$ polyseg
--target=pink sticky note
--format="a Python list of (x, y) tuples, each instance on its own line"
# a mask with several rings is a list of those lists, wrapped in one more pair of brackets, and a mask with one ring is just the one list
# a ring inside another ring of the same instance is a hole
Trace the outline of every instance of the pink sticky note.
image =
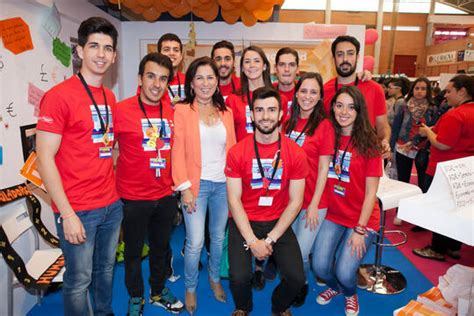
[(38, 118), (39, 110), (39, 105), (42, 98), (45, 92), (31, 83), (29, 83), (28, 86), (28, 102), (32, 105), (34, 106), (34, 116)]
[(319, 24), (309, 23), (304, 25), (304, 29), (303, 38), (306, 39), (331, 39), (336, 37), (340, 35), (345, 35), (347, 31), (347, 26), (343, 25), (325, 25)]

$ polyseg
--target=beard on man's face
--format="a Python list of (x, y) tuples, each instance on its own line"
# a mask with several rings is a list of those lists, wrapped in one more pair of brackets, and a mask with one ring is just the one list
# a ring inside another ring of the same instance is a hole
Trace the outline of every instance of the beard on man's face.
[(352, 75), (355, 71), (357, 66), (357, 64), (351, 65), (351, 64), (347, 62), (343, 62), (337, 67), (336, 68), (337, 74), (342, 77), (348, 77)]

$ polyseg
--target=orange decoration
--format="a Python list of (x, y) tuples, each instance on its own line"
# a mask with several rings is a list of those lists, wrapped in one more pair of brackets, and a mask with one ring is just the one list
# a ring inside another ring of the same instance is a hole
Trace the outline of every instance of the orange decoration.
[(147, 8), (153, 5), (154, 4), (154, 0), (135, 0), (138, 2), (139, 6), (146, 8)]
[(138, 2), (137, 2), (134, 0), (123, 0), (121, 3), (126, 7), (130, 9), (132, 9), (138, 6)]
[(241, 15), (242, 23), (243, 21), (244, 25), (249, 26), (249, 27), (255, 25), (257, 21), (257, 18), (250, 12), (244, 9)]
[(261, 21), (265, 21), (267, 20), (272, 16), (273, 12), (273, 8), (268, 9), (270, 10), (257, 10), (253, 11), (253, 15), (259, 20)]
[(243, 10), (239, 9), (236, 9), (234, 10), (221, 10), (221, 14), (225, 22), (229, 24), (233, 24), (237, 22), (239, 20), (241, 11)]
[(195, 14), (199, 17), (210, 23), (211, 22), (215, 20), (218, 14), (219, 10), (219, 6), (215, 3), (210, 2), (211, 6), (208, 8), (201, 8), (203, 7), (193, 9), (193, 13)]
[(109, 2), (113, 4), (117, 4), (118, 2), (118, 0), (109, 0)]
[(260, 2), (258, 1), (253, 1), (249, 0), (251, 1), (247, 1), (243, 4), (246, 11), (247, 10), (248, 12), (252, 12), (258, 8), (259, 8), (260, 4)]
[(187, 2), (183, 1), (174, 8), (168, 12), (173, 16), (173, 17), (178, 18), (183, 16), (187, 14), (191, 11), (191, 7), (189, 6)]
[(156, 21), (160, 16), (161, 14), (161, 12), (157, 11), (154, 6), (152, 6), (143, 11), (143, 16), (147, 21), (152, 22)]
[(181, 0), (161, 0), (160, 2), (165, 6), (169, 8), (170, 10), (174, 8), (180, 4), (181, 2)]
[(218, 2), (221, 8), (221, 10), (233, 10), (237, 8), (237, 5), (233, 3), (232, 3), (228, 0), (218, 0)]
[(136, 6), (136, 7), (131, 9), (132, 12), (136, 14), (142, 14), (145, 10), (145, 8), (141, 6)]
[(165, 6), (162, 1), (156, 0), (158, 1), (155, 1), (153, 5), (157, 11), (162, 12), (160, 13), (166, 12), (170, 10), (170, 8)]

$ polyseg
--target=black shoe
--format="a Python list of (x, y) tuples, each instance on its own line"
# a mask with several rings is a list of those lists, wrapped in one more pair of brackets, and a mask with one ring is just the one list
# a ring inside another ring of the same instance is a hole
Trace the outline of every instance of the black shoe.
[(263, 272), (264, 271), (256, 270), (253, 275), (252, 284), (253, 288), (257, 290), (258, 291), (262, 290), (265, 286), (265, 278)]
[(266, 280), (273, 281), (276, 277), (277, 273), (277, 269), (273, 258), (271, 256), (268, 261), (264, 270), (264, 276)]
[(428, 230), (424, 228), (419, 226), (413, 226), (411, 229), (412, 232), (421, 232), (426, 231)]
[(293, 307), (299, 307), (303, 305), (308, 294), (309, 288), (308, 284), (305, 284), (301, 289), (292, 304)]

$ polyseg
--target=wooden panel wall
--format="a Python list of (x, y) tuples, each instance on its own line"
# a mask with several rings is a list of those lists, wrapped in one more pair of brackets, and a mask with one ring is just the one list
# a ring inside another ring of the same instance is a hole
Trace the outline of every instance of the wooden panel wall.
[[(417, 59), (416, 76), (422, 75), (435, 76), (442, 72), (469, 68), (474, 63), (457, 63), (449, 66), (433, 67), (426, 67), (426, 56), (430, 54), (449, 51), (466, 49), (467, 42), (472, 42), (474, 47), (474, 39), (472, 36), (461, 43), (455, 43), (456, 41), (448, 42), (449, 46), (441, 46), (447, 44), (442, 44), (426, 47), (425, 42), (426, 34), (427, 14), (414, 14), (400, 13), (398, 16), (397, 26), (420, 26), (421, 32), (405, 32), (399, 31), (395, 32), (383, 31), (382, 38), (382, 43), (378, 73), (385, 73), (393, 68), (393, 62), (389, 66), (389, 57), (392, 32), (395, 36), (393, 54), (396, 55), (416, 55)], [(350, 12), (332, 11), (331, 23), (336, 24), (361, 24), (371, 28), (375, 28), (377, 14), (373, 12)], [(284, 10), (281, 10), (279, 16), (281, 22), (306, 23), (311, 22), (320, 23), (324, 23), (325, 11)], [(391, 25), (392, 21), (392, 13), (384, 13), (384, 25)], [(374, 45), (366, 45), (365, 50), (366, 55), (374, 55)], [(474, 32), (473, 27), (470, 32)]]

